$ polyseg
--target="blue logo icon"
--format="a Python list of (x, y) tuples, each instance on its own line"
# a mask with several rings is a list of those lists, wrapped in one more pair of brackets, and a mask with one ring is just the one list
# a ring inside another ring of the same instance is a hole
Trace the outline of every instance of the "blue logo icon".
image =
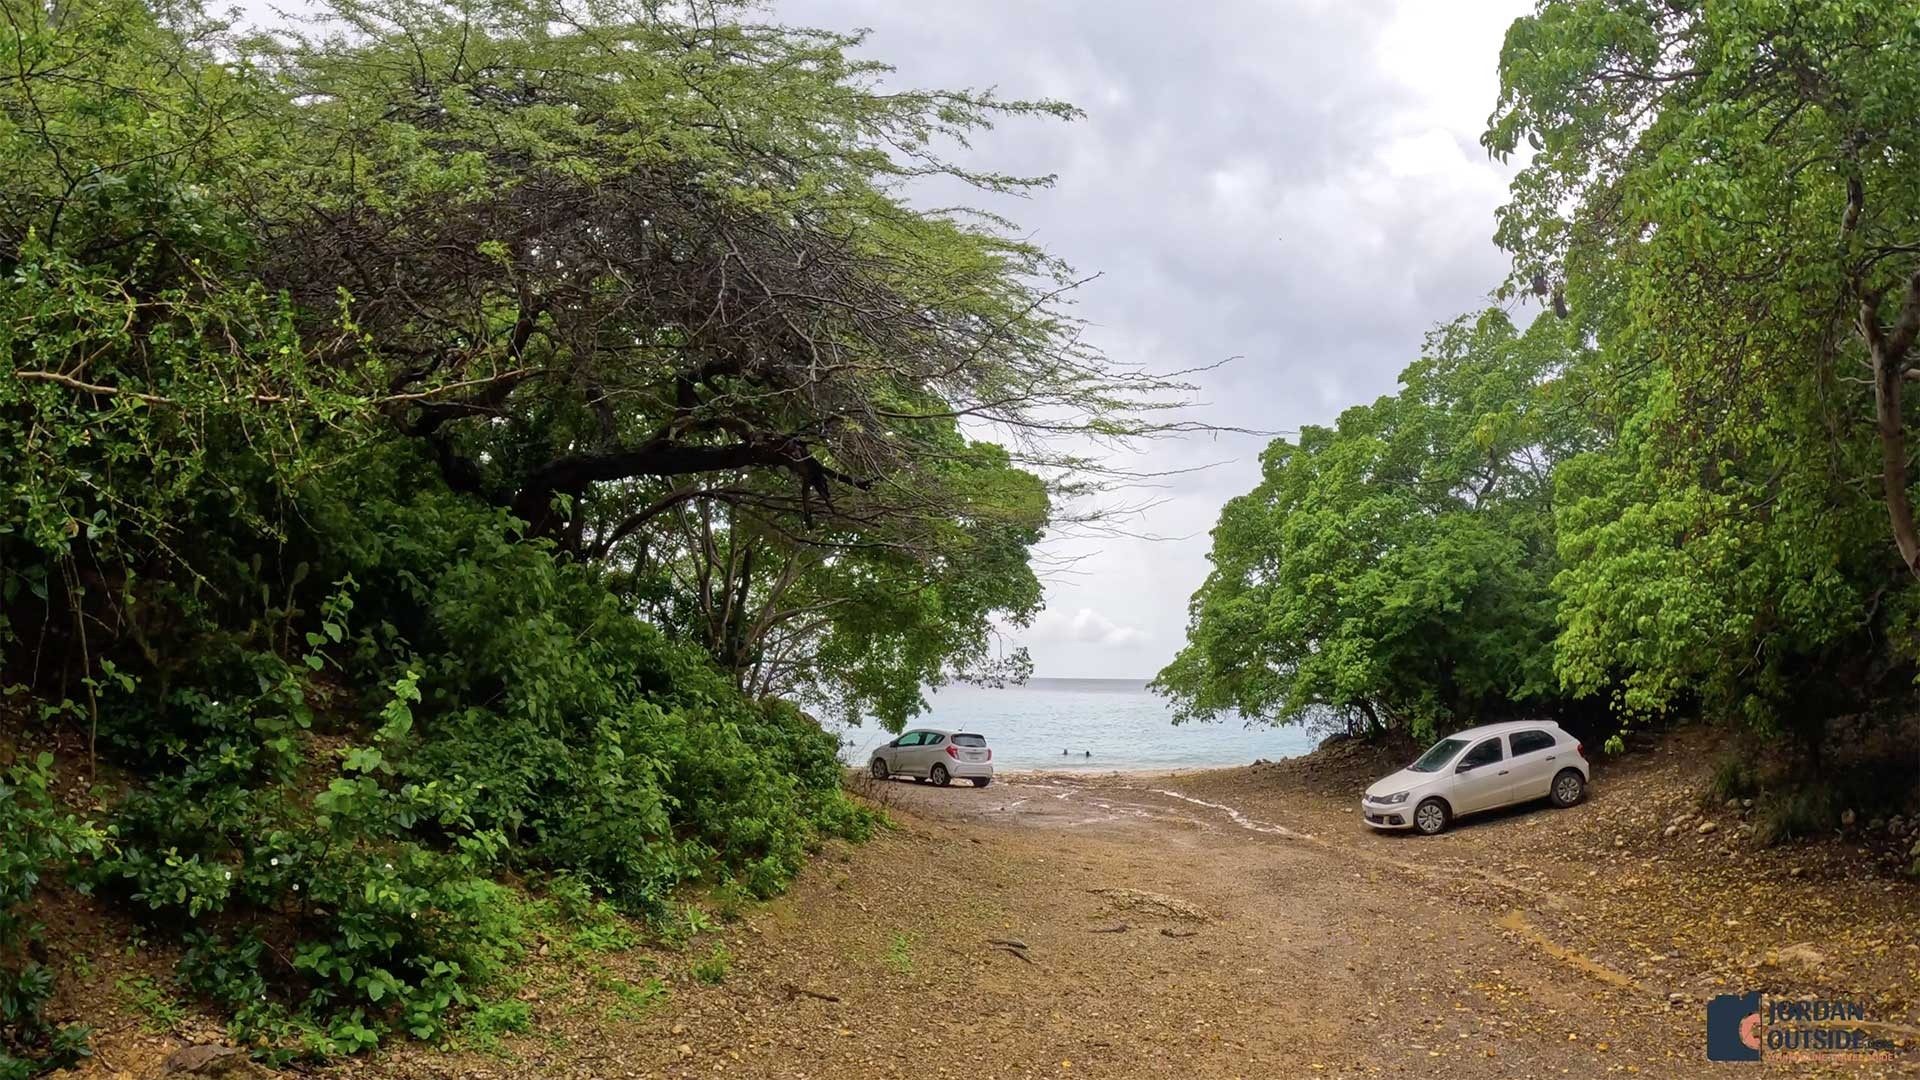
[(1707, 1059), (1718, 1062), (1757, 1062), (1761, 1060), (1761, 993), (1719, 995), (1712, 999), (1707, 1005)]

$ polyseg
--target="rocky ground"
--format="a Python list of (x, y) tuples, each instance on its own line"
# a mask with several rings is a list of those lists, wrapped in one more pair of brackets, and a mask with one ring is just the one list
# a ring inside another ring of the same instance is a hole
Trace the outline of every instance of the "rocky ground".
[[(1366, 747), (1335, 749), (1279, 765), (1167, 775), (1011, 776), (984, 790), (891, 783), (865, 787), (897, 823), (869, 844), (827, 850), (787, 897), (750, 911), (678, 952), (648, 949), (602, 952), (551, 942), (513, 991), (530, 1008), (534, 1029), (446, 1049), (406, 1046), (331, 1069), (343, 1077), (1007, 1077), (1704, 1076), (1704, 1002), (1716, 993), (1749, 990), (1861, 1000), (1898, 1055), (1888, 1062), (1775, 1065), (1769, 1073), (1855, 1077), (1920, 1075), (1920, 885), (1889, 873), (1863, 823), (1851, 835), (1797, 848), (1752, 849), (1741, 836), (1748, 807), (1701, 808), (1701, 749), (1682, 738), (1598, 771), (1590, 800), (1567, 812), (1536, 806), (1467, 822), (1440, 838), (1372, 834), (1355, 820), (1355, 793), (1385, 765)], [(208, 1033), (134, 1031), (106, 1040), (103, 1065), (138, 1076), (169, 1048)]]

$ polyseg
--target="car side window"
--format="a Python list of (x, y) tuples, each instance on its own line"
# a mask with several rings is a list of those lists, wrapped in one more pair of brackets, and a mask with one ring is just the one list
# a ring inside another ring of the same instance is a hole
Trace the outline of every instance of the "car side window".
[(1511, 752), (1514, 757), (1553, 747), (1556, 743), (1555, 738), (1546, 731), (1517, 731), (1510, 736)]
[(1497, 762), (1503, 759), (1501, 740), (1496, 737), (1482, 742), (1473, 747), (1461, 760), (1461, 766), (1478, 767)]

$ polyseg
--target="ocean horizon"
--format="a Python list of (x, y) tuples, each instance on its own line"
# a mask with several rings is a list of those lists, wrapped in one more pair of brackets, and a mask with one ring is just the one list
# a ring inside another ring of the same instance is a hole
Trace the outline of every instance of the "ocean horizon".
[[(929, 710), (907, 725), (980, 733), (987, 738), (997, 770), (1155, 771), (1182, 768), (1225, 767), (1300, 755), (1312, 750), (1318, 740), (1299, 725), (1277, 727), (1233, 718), (1211, 723), (1191, 722), (1176, 725), (1168, 702), (1148, 689), (1148, 679), (1035, 677), (1022, 684), (1000, 688), (954, 685), (926, 694)], [(855, 766), (865, 765), (872, 751), (894, 736), (870, 721), (842, 730), (844, 760)]]

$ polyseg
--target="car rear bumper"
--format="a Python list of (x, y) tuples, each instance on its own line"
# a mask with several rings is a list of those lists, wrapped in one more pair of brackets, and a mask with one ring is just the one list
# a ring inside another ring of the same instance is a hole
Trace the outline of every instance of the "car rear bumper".
[(1384, 830), (1412, 829), (1412, 803), (1404, 802), (1388, 806), (1371, 803), (1363, 799), (1360, 806), (1363, 821), (1372, 828)]

